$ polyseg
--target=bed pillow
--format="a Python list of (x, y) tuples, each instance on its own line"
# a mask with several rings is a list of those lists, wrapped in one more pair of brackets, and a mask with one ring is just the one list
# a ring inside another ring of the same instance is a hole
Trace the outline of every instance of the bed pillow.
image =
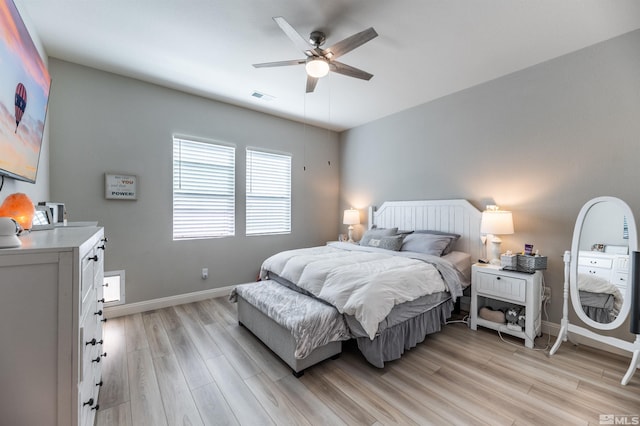
[(438, 256), (442, 256), (444, 252), (450, 244), (453, 237), (445, 235), (441, 235), (421, 233), (413, 233), (405, 237), (400, 251), (409, 251), (421, 253)]
[(377, 238), (389, 236), (393, 236), (397, 234), (398, 228), (376, 228), (367, 230), (362, 237), (360, 241), (360, 245), (367, 246), (370, 239), (374, 237)]
[(418, 230), (414, 233), (427, 234), (438, 235), (451, 237), (450, 241), (447, 247), (446, 247), (441, 255), (445, 255), (451, 252), (460, 236), (459, 234), (452, 233), (440, 231), (430, 230)]
[(385, 236), (377, 237), (379, 236), (374, 236), (368, 239), (366, 246), (371, 247), (375, 247), (389, 250), (398, 251), (401, 249), (403, 243), (404, 235), (395, 235), (393, 236)]

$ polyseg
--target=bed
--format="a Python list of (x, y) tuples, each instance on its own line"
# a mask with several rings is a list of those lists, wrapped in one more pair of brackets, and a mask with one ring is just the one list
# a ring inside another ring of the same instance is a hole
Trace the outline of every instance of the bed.
[[(293, 292), (308, 297), (310, 302), (328, 305), (335, 309), (347, 325), (348, 335), (337, 337), (335, 341), (353, 337), (366, 360), (373, 365), (382, 368), (385, 362), (397, 359), (407, 350), (422, 342), (428, 334), (438, 332), (451, 314), (456, 300), (470, 283), (471, 262), (482, 256), (482, 244), (479, 232), (481, 213), (466, 200), (386, 201), (379, 209), (369, 208), (368, 228), (361, 241), (362, 245), (334, 242), (324, 246), (285, 251), (267, 258), (261, 268), (261, 277), (271, 285), (275, 282)], [(260, 316), (260, 328), (269, 327), (264, 317), (273, 319), (264, 307), (251, 310), (257, 303), (246, 303), (245, 299), (252, 296), (241, 294), (256, 290), (254, 286), (239, 286), (232, 297), (244, 305), (238, 319), (241, 323), (256, 322), (253, 316)], [(269, 339), (270, 331), (261, 329), (257, 335), (264, 341)], [(281, 333), (285, 324), (274, 321), (274, 333)], [(324, 348), (320, 345), (306, 352), (306, 356)], [(282, 350), (269, 346), (283, 358)]]
[(605, 324), (612, 322), (617, 316), (622, 306), (623, 299), (620, 291), (617, 286), (605, 279), (597, 276), (583, 273), (578, 273), (578, 286), (580, 301), (584, 312), (588, 317), (597, 322)]

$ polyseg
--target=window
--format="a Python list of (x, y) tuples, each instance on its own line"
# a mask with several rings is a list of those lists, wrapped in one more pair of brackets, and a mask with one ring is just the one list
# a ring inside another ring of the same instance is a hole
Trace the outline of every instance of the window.
[(246, 149), (246, 235), (254, 235), (291, 233), (291, 156)]
[(235, 235), (235, 147), (215, 143), (194, 141), (174, 137), (173, 144), (173, 239), (177, 240), (231, 236)]

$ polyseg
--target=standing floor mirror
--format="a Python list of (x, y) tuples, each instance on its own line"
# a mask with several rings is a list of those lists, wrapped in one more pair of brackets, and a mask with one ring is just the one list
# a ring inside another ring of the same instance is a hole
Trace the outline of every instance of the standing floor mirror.
[[(550, 351), (550, 355), (555, 354), (562, 342), (567, 341), (570, 332), (631, 352), (632, 356), (630, 366), (621, 381), (622, 386), (628, 384), (639, 365), (640, 357), (640, 335), (635, 333), (635, 341), (631, 342), (614, 337), (598, 333), (598, 330), (616, 330), (624, 325), (632, 309), (639, 310), (640, 306), (633, 306), (632, 300), (634, 280), (632, 276), (632, 254), (638, 250), (636, 225), (632, 211), (624, 201), (614, 197), (598, 197), (587, 202), (582, 208), (578, 216), (574, 230), (571, 251), (565, 251), (563, 316), (557, 340)], [(569, 322), (569, 298), (574, 311), (579, 319), (590, 328), (586, 328)]]

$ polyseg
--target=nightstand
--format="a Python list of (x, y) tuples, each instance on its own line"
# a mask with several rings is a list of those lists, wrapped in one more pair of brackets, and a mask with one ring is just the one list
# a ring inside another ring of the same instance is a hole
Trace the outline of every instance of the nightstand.
[[(499, 266), (484, 264), (473, 264), (472, 269), (471, 302), (471, 330), (477, 330), (477, 325), (495, 330), (524, 339), (526, 347), (533, 348), (535, 337), (541, 332), (541, 317), (540, 313), (541, 307), (543, 280), (542, 271), (537, 271), (533, 274), (503, 270)], [(498, 323), (478, 317), (479, 309), (485, 306), (499, 309), (508, 308), (513, 306), (525, 307), (526, 316), (524, 329), (515, 329), (507, 327), (507, 323)]]

